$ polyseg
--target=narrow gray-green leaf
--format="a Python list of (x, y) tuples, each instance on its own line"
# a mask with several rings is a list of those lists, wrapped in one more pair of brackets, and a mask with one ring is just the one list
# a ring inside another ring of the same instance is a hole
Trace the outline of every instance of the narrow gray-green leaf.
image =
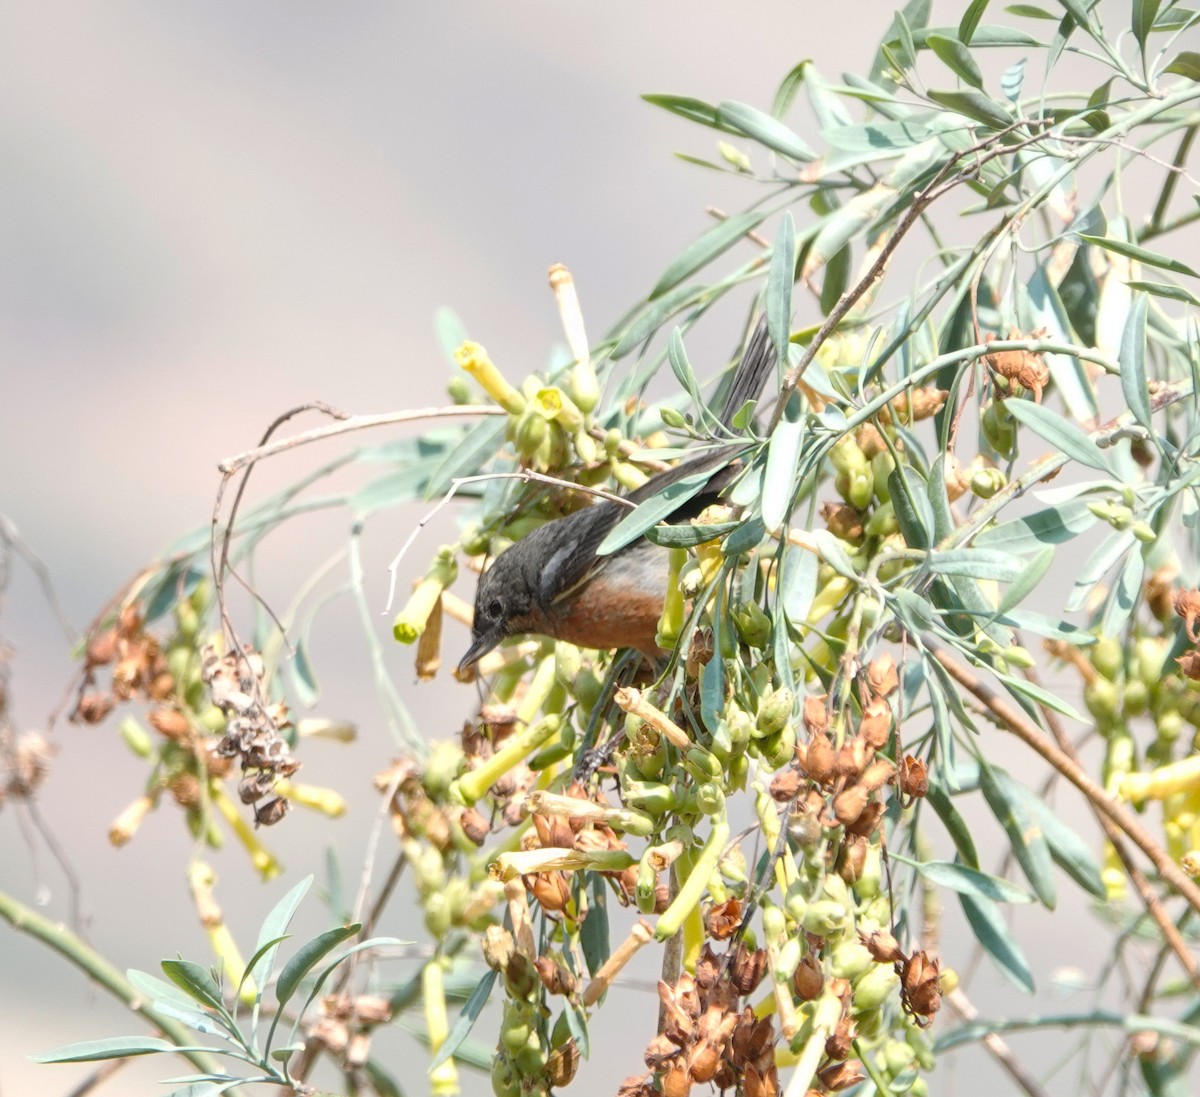
[(976, 29), (988, 5), (989, 0), (972, 0), (961, 20), (958, 29), (958, 38), (964, 46), (969, 46)]
[(1082, 499), (1046, 508), (987, 529), (974, 538), (974, 545), (1005, 549), (1010, 552), (1021, 554), (1041, 551), (1044, 546), (1062, 544), (1075, 538), (1095, 524), (1097, 519)]
[(139, 1036), (135, 1037), (117, 1037), (74, 1043), (28, 1056), (34, 1062), (47, 1064), (56, 1063), (86, 1062), (124, 1058), (162, 1052), (174, 1052), (178, 1050), (177, 1046), (164, 1039), (152, 1037)]
[(1182, 287), (1161, 283), (1137, 280), (1131, 280), (1126, 283), (1131, 289), (1143, 291), (1152, 295), (1193, 305), (1200, 306), (1200, 299)]
[(276, 998), (281, 1006), (285, 1005), (295, 992), (302, 980), (315, 965), (326, 955), (344, 941), (356, 935), (361, 929), (361, 924), (355, 923), (348, 926), (336, 927), (321, 934), (304, 944), (282, 969), (276, 987)]
[(926, 799), (941, 820), (961, 858), (971, 868), (978, 868), (978, 856), (970, 827), (954, 805), (948, 793), (942, 788), (931, 782)]
[(912, 865), (926, 880), (959, 893), (1006, 903), (1027, 903), (1032, 901), (1032, 896), (1021, 888), (1008, 881), (957, 863), (946, 861), (913, 862), (897, 857)]
[(301, 636), (295, 641), (292, 658), (288, 661), (291, 683), (298, 700), (305, 707), (311, 707), (319, 697), (320, 689), (308, 655), (306, 637)]
[(745, 103), (733, 101), (725, 101), (718, 105), (718, 118), (724, 125), (741, 133), (768, 148), (792, 159), (804, 162), (815, 160), (817, 155), (804, 141), (787, 126), (771, 115)]
[(1121, 341), (1119, 356), (1121, 385), (1128, 406), (1136, 421), (1145, 428), (1151, 429), (1151, 413), (1146, 371), (1146, 324), (1148, 300), (1144, 294), (1137, 294), (1127, 318)]
[(788, 517), (795, 488), (795, 481), (804, 431), (803, 420), (792, 421), (785, 417), (776, 426), (769, 441), (766, 469), (763, 486), (762, 503), (762, 518), (766, 530), (772, 534), (777, 533)]
[(703, 413), (705, 406), (693, 369), (690, 363), (679, 327), (673, 327), (669, 338), (667, 350), (668, 362), (674, 374), (691, 399), (694, 407)]
[(968, 118), (994, 129), (1002, 129), (1012, 124), (1013, 118), (1001, 105), (980, 91), (974, 90), (967, 91), (963, 90), (949, 91), (929, 90), (928, 95), (930, 99)]
[(1053, 21), (1058, 21), (1060, 17), (1055, 14), (1031, 4), (1019, 3), (1007, 6), (1005, 10), (1011, 14), (1031, 18)]
[(671, 515), (685, 502), (703, 490), (713, 473), (713, 469), (708, 468), (680, 479), (629, 512), (605, 538), (596, 550), (598, 555), (605, 555), (615, 552), (639, 538), (650, 528)]
[(650, 294), (650, 300), (659, 298), (709, 262), (725, 252), (765, 219), (765, 212), (752, 210), (736, 214), (713, 226), (692, 242), (667, 268)]
[[(1024, 31), (1012, 27), (996, 24), (983, 24), (976, 27), (971, 36), (972, 45), (976, 47), (1024, 47), (1041, 45), (1037, 38)], [(956, 37), (959, 29), (953, 26), (936, 26), (923, 29), (914, 29), (912, 33), (913, 42), (918, 49), (926, 47), (929, 37), (936, 35), (944, 37)]]
[(910, 548), (929, 549), (936, 541), (934, 516), (925, 481), (915, 469), (908, 465), (896, 465), (888, 477), (888, 485), (894, 511), (901, 532)]
[(170, 981), (196, 1001), (223, 1012), (225, 1008), (220, 988), (206, 969), (195, 963), (183, 960), (166, 960), (161, 962), (161, 968)]
[(261, 925), (255, 947), (255, 952), (260, 958), (248, 968), (261, 994), (262, 990), (270, 980), (278, 952), (278, 943), (264, 952), (264, 948), (270, 942), (277, 941), (286, 935), (290, 924), (300, 904), (312, 885), (314, 876), (310, 875), (301, 880), (282, 897), (268, 914)]
[(959, 39), (934, 34), (929, 36), (927, 43), (930, 49), (957, 75), (967, 83), (976, 88), (982, 90), (983, 84), (982, 72), (972, 56), (970, 51)]
[(1122, 530), (1112, 532), (1091, 554), (1076, 575), (1072, 590), (1064, 607), (1068, 613), (1081, 609), (1103, 575), (1109, 571), (1135, 544), (1136, 539), (1130, 530)]
[(1000, 84), (1002, 90), (1009, 101), (1015, 103), (1020, 99), (1027, 59), (1022, 58), (1005, 70), (1001, 77)]
[(455, 1022), (446, 1038), (433, 1057), (427, 1069), (430, 1073), (451, 1057), (470, 1033), (490, 996), (498, 975), (497, 970), (490, 970), (483, 977), (463, 1006)]
[(1005, 407), (1018, 422), (1027, 427), (1072, 459), (1084, 465), (1107, 473), (1115, 477), (1119, 475), (1107, 454), (1079, 427), (1045, 406), (1028, 400), (1005, 400)]
[(1054, 559), (1054, 548), (1046, 546), (1029, 560), (1020, 573), (1012, 582), (1004, 594), (998, 607), (998, 614), (1004, 614), (1018, 605), (1029, 595), (1045, 575)]
[(1061, 821), (1051, 808), (1041, 798), (1035, 797), (1031, 802), (1049, 846), (1054, 861), (1086, 891), (1094, 897), (1103, 900), (1108, 897), (1102, 878), (1100, 866), (1094, 854), (1092, 845)]
[(696, 98), (663, 94), (645, 94), (640, 97), (645, 101), (688, 120), (726, 132), (732, 133), (737, 131), (721, 122), (716, 107)]
[(795, 250), (795, 228), (792, 213), (787, 210), (783, 216), (775, 239), (768, 276), (766, 296), (766, 310), (769, 332), (780, 363), (786, 368), (789, 351), (796, 255)]
[(1031, 970), (1019, 946), (1006, 925), (1004, 918), (996, 904), (989, 900), (960, 893), (959, 898), (967, 920), (977, 940), (1002, 973), (1020, 989), (1031, 994), (1035, 991), (1035, 986)]
[(1056, 892), (1053, 874), (1053, 863), (1047, 843), (1023, 788), (1002, 773), (983, 766), (980, 772), (980, 787), (986, 801), (1008, 836), (1012, 851), (1039, 900), (1049, 909), (1054, 909), (1056, 902)]
[(1009, 583), (1017, 579), (1025, 568), (1023, 559), (1002, 550), (977, 547), (965, 549), (952, 549), (931, 552), (927, 559), (927, 567), (936, 574), (959, 576)]
[(780, 602), (787, 619), (798, 628), (805, 623), (816, 594), (819, 566), (819, 561), (816, 554), (785, 542), (781, 547), (783, 556), (780, 568), (779, 592)]
[(1200, 277), (1192, 268), (1174, 258), (1158, 253), (1123, 240), (1080, 233), (1080, 238), (1094, 245), (1127, 258), (1139, 261), (1155, 267), (1191, 277)]

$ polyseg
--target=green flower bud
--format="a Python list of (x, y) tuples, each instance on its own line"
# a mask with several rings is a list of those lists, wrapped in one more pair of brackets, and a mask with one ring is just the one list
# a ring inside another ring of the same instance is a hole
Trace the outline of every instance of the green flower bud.
[(672, 787), (664, 784), (649, 782), (629, 781), (622, 790), (625, 801), (628, 805), (647, 812), (652, 815), (659, 815), (673, 810), (676, 806), (676, 794)]
[(792, 936), (786, 940), (778, 952), (774, 972), (774, 977), (777, 982), (784, 983), (790, 980), (797, 968), (804, 954), (804, 945), (800, 936)]
[(912, 1068), (915, 1063), (915, 1056), (913, 1051), (906, 1042), (889, 1038), (884, 1047), (883, 1058), (884, 1068), (891, 1077), (897, 1077)]
[(601, 450), (597, 442), (586, 430), (581, 428), (575, 432), (572, 439), (575, 452), (580, 461), (585, 464), (595, 464), (601, 460)]
[(153, 742), (148, 732), (137, 721), (130, 717), (125, 717), (118, 726), (118, 732), (131, 751), (136, 755), (144, 759), (149, 758), (153, 753)]
[(663, 405), (658, 410), (663, 423), (667, 426), (676, 429), (685, 429), (689, 425), (685, 416), (680, 410), (668, 405)]
[(1124, 691), (1122, 693), (1122, 711), (1124, 716), (1130, 718), (1142, 715), (1146, 711), (1149, 701), (1149, 689), (1147, 685), (1142, 679), (1130, 677), (1126, 679)]
[(889, 504), (891, 500), (888, 478), (896, 466), (895, 460), (890, 452), (885, 450), (875, 455), (871, 460), (875, 495), (881, 504)]
[(519, 456), (526, 460), (531, 460), (545, 442), (550, 433), (550, 425), (545, 418), (532, 409), (528, 408), (518, 417), (510, 420), (510, 428), (513, 444)]
[(873, 500), (875, 487), (873, 474), (870, 464), (860, 470), (852, 470), (848, 475), (848, 484), (845, 498), (851, 505), (860, 510), (865, 509)]
[(869, 463), (865, 455), (852, 434), (847, 432), (831, 449), (829, 455), (830, 463), (837, 472), (846, 473), (856, 470), (861, 470), (869, 467)]
[(864, 526), (864, 532), (868, 537), (881, 539), (890, 536), (898, 531), (899, 527), (891, 500), (878, 504)]
[(1163, 676), (1166, 657), (1168, 652), (1166, 639), (1154, 637), (1142, 637), (1137, 640), (1134, 647), (1135, 674), (1142, 682), (1151, 687), (1157, 685)]
[(788, 888), (784, 901), (784, 909), (787, 915), (798, 924), (802, 924), (807, 913), (808, 903), (808, 884), (803, 880), (795, 880)]
[(969, 484), (972, 494), (981, 499), (990, 499), (1007, 485), (1007, 477), (1001, 469), (993, 467), (976, 469), (971, 475)]
[(781, 946), (787, 935), (787, 930), (784, 912), (777, 906), (764, 904), (762, 912), (762, 924), (764, 936), (767, 942)]
[(852, 1000), (855, 1013), (864, 1013), (878, 1009), (898, 995), (900, 984), (899, 977), (890, 966), (874, 964), (853, 984)]
[(844, 940), (834, 948), (830, 957), (830, 972), (834, 977), (843, 978), (853, 981), (865, 973), (875, 963), (870, 953), (858, 940)]
[(994, 400), (984, 412), (981, 423), (982, 430), (985, 438), (999, 456), (1007, 459), (1013, 457), (1016, 440), (1016, 424), (1002, 400)]
[(447, 384), (447, 392), (452, 402), (456, 405), (463, 405), (471, 403), (473, 398), (473, 393), (471, 385), (467, 378), (460, 374), (456, 374), (450, 378)]
[(806, 931), (821, 936), (828, 936), (844, 927), (849, 916), (849, 911), (845, 905), (828, 899), (819, 899), (809, 904), (803, 920), (803, 926)]
[(1083, 693), (1084, 703), (1091, 715), (1101, 722), (1107, 722), (1116, 718), (1119, 710), (1119, 696), (1115, 685), (1106, 678), (1096, 678), (1086, 684)]
[(788, 725), (776, 735), (760, 741), (759, 746), (763, 759), (770, 768), (774, 770), (780, 769), (787, 765), (795, 756), (796, 739), (796, 731), (794, 725)]
[(600, 400), (600, 387), (594, 369), (589, 361), (579, 363), (569, 371), (563, 381), (563, 388), (577, 407), (587, 415), (594, 410)]
[(1089, 648), (1084, 650), (1089, 654), (1092, 665), (1100, 674), (1111, 681), (1115, 681), (1123, 665), (1123, 650), (1121, 644), (1112, 636), (1102, 636), (1096, 643)]
[(715, 782), (705, 782), (697, 787), (696, 791), (695, 800), (697, 810), (706, 815), (714, 815), (722, 811), (725, 806), (725, 795), (719, 784)]
[(758, 707), (754, 735), (761, 738), (774, 735), (782, 731), (787, 725), (792, 716), (794, 705), (794, 696), (790, 690), (785, 687), (781, 687), (764, 695)]
[(733, 617), (735, 626), (743, 643), (752, 648), (764, 649), (770, 640), (771, 632), (771, 620), (756, 602), (741, 602), (733, 609)]

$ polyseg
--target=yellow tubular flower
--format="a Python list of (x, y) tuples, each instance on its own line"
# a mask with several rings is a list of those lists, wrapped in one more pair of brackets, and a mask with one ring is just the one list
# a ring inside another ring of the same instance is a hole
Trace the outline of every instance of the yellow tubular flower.
[(680, 572), (687, 557), (686, 549), (672, 547), (669, 551), (669, 567), (664, 605), (657, 627), (655, 642), (662, 649), (673, 649), (678, 641), (684, 622), (684, 600), (679, 584)]
[(210, 797), (212, 802), (251, 856), (252, 864), (264, 880), (269, 880), (280, 874), (282, 867), (271, 853), (259, 842), (255, 833), (243, 817), (238, 807), (231, 799), (223, 786), (213, 780), (210, 784)]
[(417, 586), (405, 606), (396, 617), (393, 628), (394, 637), (399, 643), (410, 644), (417, 640), (424, 631), (432, 614), (439, 603), (444, 589), (454, 582), (457, 575), (457, 564), (452, 549), (443, 546), (426, 576)]
[(661, 942), (669, 939), (680, 929), (684, 920), (699, 904), (707, 887), (710, 876), (716, 868), (729, 836), (730, 828), (726, 819), (714, 819), (710, 836), (697, 857), (691, 872), (683, 882), (674, 900), (660, 917), (655, 929), (655, 938)]
[[(422, 970), (422, 997), (430, 1049), (435, 1054), (445, 1041), (449, 1033), (444, 986), (444, 974), (440, 958), (435, 956), (428, 961)], [(455, 1097), (460, 1091), (456, 1066), (451, 1055), (429, 1074), (431, 1092), (437, 1097)]]
[(525, 400), (522, 394), (507, 381), (487, 355), (485, 348), (481, 345), (472, 341), (466, 341), (454, 353), (459, 366), (473, 377), (494, 401), (512, 415), (518, 415), (525, 409)]
[(1118, 787), (1121, 796), (1135, 803), (1149, 799), (1162, 800), (1174, 794), (1200, 789), (1200, 753), (1187, 758), (1141, 773), (1127, 773), (1121, 776)]

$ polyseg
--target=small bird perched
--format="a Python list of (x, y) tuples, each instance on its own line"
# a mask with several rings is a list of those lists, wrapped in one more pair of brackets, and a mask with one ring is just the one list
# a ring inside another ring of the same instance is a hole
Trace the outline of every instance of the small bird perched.
[[(667, 592), (668, 550), (641, 538), (611, 554), (599, 557), (595, 551), (628, 510), (608, 499), (566, 516), (550, 521), (500, 554), (480, 579), (475, 600), (471, 645), (458, 666), (462, 672), (507, 638), (522, 633), (541, 634), (589, 648), (635, 648), (652, 657), (660, 652), (654, 640)], [(738, 470), (729, 460), (745, 444), (733, 443), (700, 455), (656, 475), (627, 497), (632, 504), (642, 503), (670, 485), (712, 467), (715, 472), (699, 493), (685, 500), (666, 519), (687, 520), (715, 502), (731, 484)], [(757, 398), (776, 360), (764, 318), (759, 321), (735, 372), (719, 420), (726, 429), (745, 401)]]

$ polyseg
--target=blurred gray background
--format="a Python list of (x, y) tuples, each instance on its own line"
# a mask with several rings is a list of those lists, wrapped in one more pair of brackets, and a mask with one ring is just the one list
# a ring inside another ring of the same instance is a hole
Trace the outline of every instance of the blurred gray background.
[[(82, 628), (132, 572), (211, 514), (219, 459), (250, 447), (278, 412), (312, 398), (361, 414), (441, 403), (450, 371), (434, 339), (434, 310), (448, 304), (511, 377), (541, 366), (561, 334), (544, 275), (554, 261), (573, 270), (593, 337), (648, 289), (680, 247), (710, 224), (706, 205), (740, 206), (757, 192), (672, 157), (674, 149), (712, 158), (716, 136), (639, 101), (645, 91), (769, 104), (777, 83), (800, 58), (816, 58), (827, 78), (866, 69), (893, 5), (722, 4), (701, 0), (568, 5), (554, 2), (324, 5), (263, 0), (251, 5), (223, 2), (6, 4), (0, 46), (0, 457), (0, 508), (47, 564), (74, 627)], [(207, 963), (207, 947), (181, 875), (191, 845), (173, 807), (150, 816), (131, 847), (114, 851), (105, 838), (110, 820), (140, 792), (146, 768), (123, 748), (113, 727), (73, 727), (60, 720), (52, 736), (61, 749), (40, 810), (78, 875), (86, 935), (119, 968), (147, 968), (178, 952)], [(264, 837), (288, 867), (284, 883), (261, 886), (235, 845), (213, 856), (220, 900), (244, 948), (289, 882), (323, 869), (328, 843), (335, 842), (353, 889), (378, 800), (369, 783), (395, 750), (375, 707), (353, 610), (336, 604), (321, 618), (315, 659), (325, 692), (317, 713), (359, 721), (359, 743), (307, 749), (303, 777), (348, 796), (351, 813), (335, 825), (300, 812)], [(67, 1093), (90, 1069), (31, 1066), (25, 1055), (63, 1042), (140, 1031), (136, 1022), (44, 949), (0, 926), (0, 1094)], [(2, 633), (14, 648), (12, 702), (17, 728), (43, 728), (72, 677), (70, 653), (29, 572), (18, 567), (5, 599)], [(593, 1060), (572, 1092), (601, 1095), (638, 1069), (656, 1001), (636, 986), (601, 1014)], [(68, 917), (68, 879), (12, 807), (0, 812), (0, 885), (55, 918)], [(281, 601), (348, 532), (343, 513), (297, 525), (269, 544), (259, 579)], [(1054, 964), (1095, 970), (1099, 942), (1082, 920), (1023, 909), (1016, 916), (1022, 940), (1048, 942), (1036, 975), (1046, 985)], [(455, 735), (476, 694), (453, 683), (416, 687), (409, 653), (388, 646), (398, 679), (427, 739)], [(414, 507), (372, 525), (364, 547), (380, 608), (387, 562), (423, 510)], [(283, 457), (252, 480), (252, 499), (354, 443), (398, 436), (385, 432)], [(184, 1069), (167, 1061), (136, 1063), (99, 1092), (156, 1092), (152, 1081)], [(932, 1080), (935, 1092), (973, 1091), (992, 1068), (971, 1058), (969, 1069), (946, 1064)], [(980, 1009), (989, 1016), (1030, 1006), (985, 971)], [(423, 1055), (404, 1045), (409, 1093), (425, 1091)], [(421, 938), (413, 919), (395, 913), (379, 931)], [(435, 531), (416, 546), (407, 566), (417, 572), (437, 544)], [(300, 930), (324, 928), (321, 905), (310, 898)], [(699, 351), (706, 371), (726, 359), (730, 344)], [(466, 1094), (490, 1093), (486, 1076), (464, 1076)], [(448, 633), (448, 657), (465, 639), (460, 629)], [(962, 5), (948, 4), (942, 20), (957, 22)], [(411, 903), (403, 882), (394, 911)]]

